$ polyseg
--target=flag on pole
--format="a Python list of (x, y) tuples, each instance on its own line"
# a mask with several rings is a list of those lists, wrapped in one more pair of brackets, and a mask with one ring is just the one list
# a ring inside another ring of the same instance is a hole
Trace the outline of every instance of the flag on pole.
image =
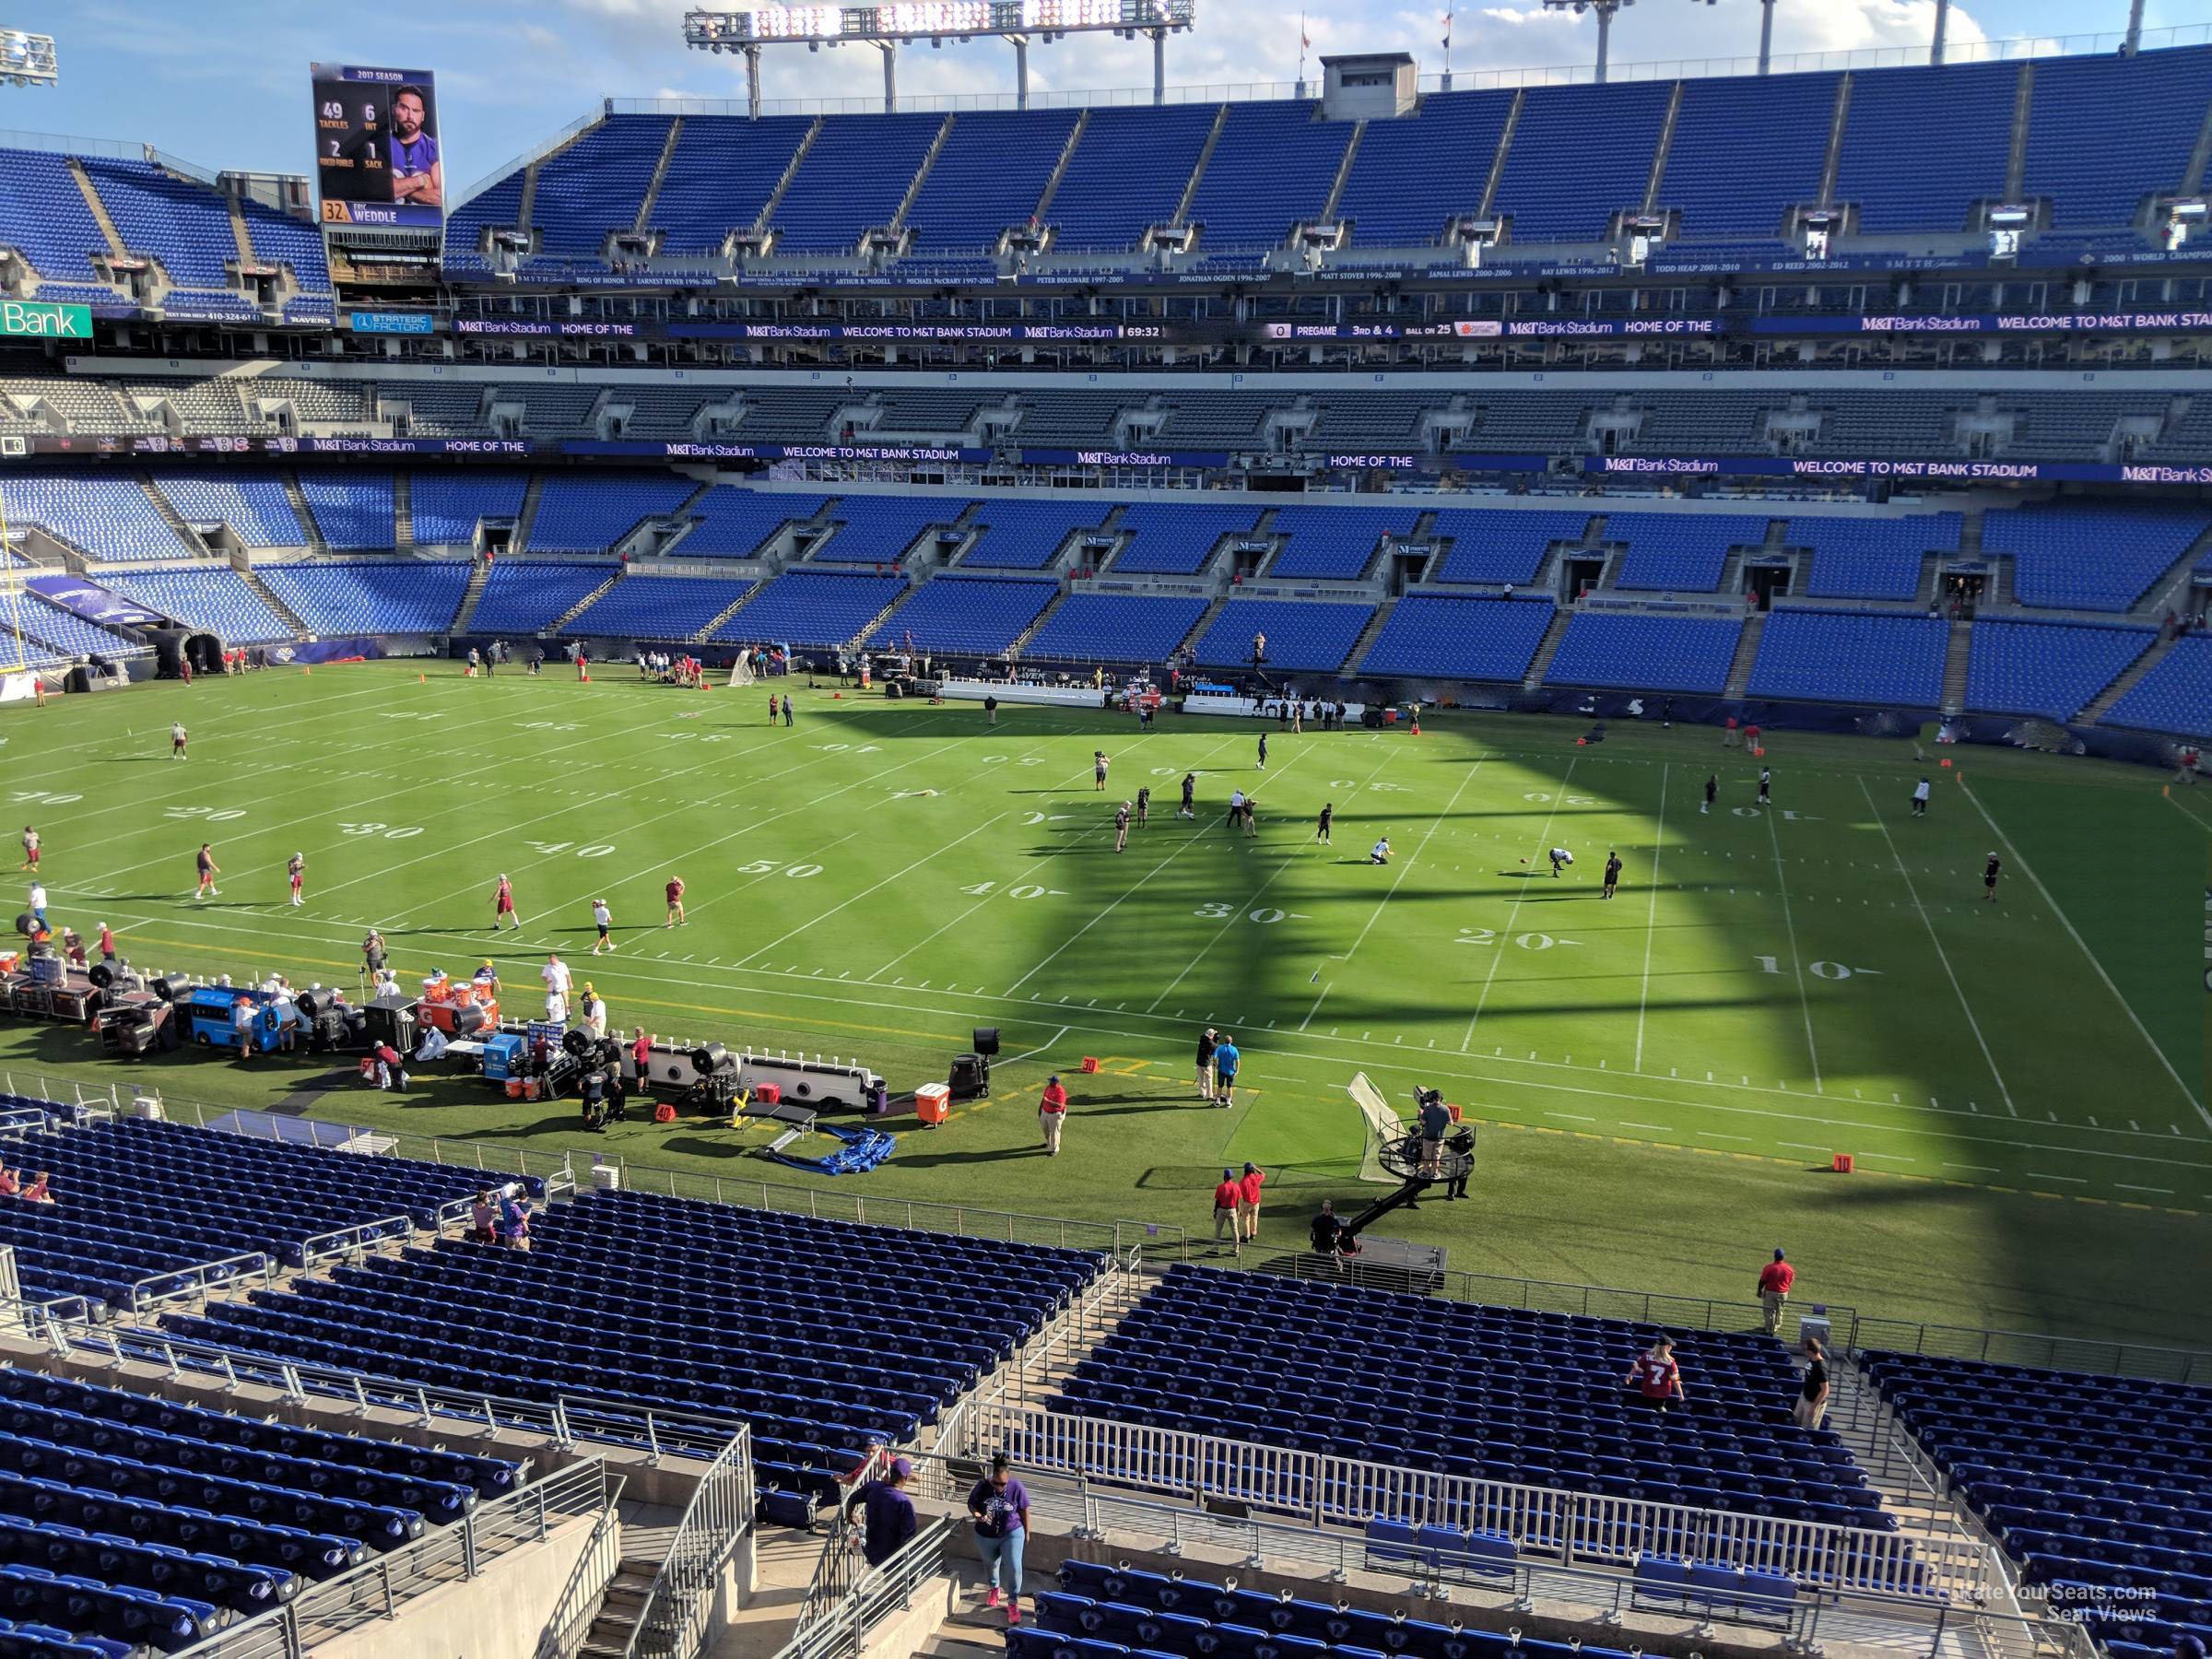
[(1301, 11), (1300, 18), (1300, 46), (1301, 53), (1311, 49), (1312, 43), (1307, 25), (1306, 14)]
[(1443, 33), (1441, 42), (1442, 49), (1448, 53), (1451, 49), (1454, 10), (1449, 8), (1443, 18)]

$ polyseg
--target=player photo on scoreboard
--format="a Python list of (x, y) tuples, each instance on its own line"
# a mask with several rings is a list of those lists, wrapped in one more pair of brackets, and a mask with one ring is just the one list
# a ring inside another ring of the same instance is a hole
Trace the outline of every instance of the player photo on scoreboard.
[(445, 200), (445, 173), (437, 122), (434, 77), (426, 71), (316, 65), (312, 68), (318, 180), (324, 223), (377, 227), (437, 227), (441, 221)]

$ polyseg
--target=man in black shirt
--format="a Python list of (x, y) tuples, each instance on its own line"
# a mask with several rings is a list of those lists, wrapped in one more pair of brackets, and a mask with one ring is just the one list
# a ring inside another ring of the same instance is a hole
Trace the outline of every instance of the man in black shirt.
[(1615, 897), (1622, 865), (1617, 851), (1609, 851), (1604, 872), (1602, 898), (1608, 900)]
[(1830, 1374), (1821, 1342), (1817, 1336), (1806, 1335), (1803, 1340), (1802, 1347), (1806, 1366), (1799, 1396), (1794, 1407), (1794, 1420), (1801, 1427), (1815, 1430), (1820, 1427), (1830, 1394)]
[(1331, 832), (1333, 818), (1333, 802), (1324, 804), (1318, 816), (1316, 841), (1321, 844), (1332, 844)]
[(1181, 789), (1181, 804), (1178, 816), (1184, 818), (1194, 818), (1194, 794), (1195, 785), (1194, 773), (1186, 772), (1182, 781)]
[(1997, 886), (2002, 867), (2002, 861), (1996, 852), (1993, 850), (1988, 856), (1983, 877), (1985, 890), (1984, 899), (1995, 902)]

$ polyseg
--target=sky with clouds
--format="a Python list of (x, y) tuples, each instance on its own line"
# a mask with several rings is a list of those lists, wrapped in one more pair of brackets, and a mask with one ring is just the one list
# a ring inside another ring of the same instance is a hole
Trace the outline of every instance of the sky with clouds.
[[(0, 25), (54, 34), (65, 84), (54, 89), (0, 88), (0, 128), (149, 143), (209, 168), (304, 172), (310, 146), (306, 65), (314, 60), (431, 69), (438, 76), (449, 178), (473, 182), (611, 97), (743, 97), (743, 59), (687, 52), (679, 19), (694, 0), (442, 0), (438, 5), (341, 6), (324, 0), (4, 0)], [(1171, 84), (1230, 86), (1292, 80), (1300, 55), (1300, 9), (1257, 0), (1197, 0), (1198, 28), (1169, 43)], [(1459, 72), (1586, 64), (1595, 52), (1593, 22), (1524, 0), (1456, 6), (1451, 66)], [(1736, 57), (1756, 52), (1757, 0), (1632, 0), (1612, 29), (1616, 64)], [(1925, 46), (1935, 0), (1777, 0), (1774, 51), (1783, 54)], [(1407, 49), (1427, 74), (1441, 69), (1443, 7), (1367, 0), (1311, 0), (1303, 14), (1312, 53)], [(1948, 27), (1954, 42), (2121, 29), (2128, 0), (1954, 0)], [(1079, 35), (1030, 54), (1033, 89), (1148, 87), (1150, 45)], [(769, 98), (879, 97), (882, 73), (873, 49), (852, 46), (811, 54), (798, 48), (770, 53), (763, 66)], [(901, 96), (1007, 91), (1012, 86), (1012, 53), (1002, 42), (906, 49), (899, 65)], [(2206, 38), (2212, 0), (2150, 0), (2146, 22)]]

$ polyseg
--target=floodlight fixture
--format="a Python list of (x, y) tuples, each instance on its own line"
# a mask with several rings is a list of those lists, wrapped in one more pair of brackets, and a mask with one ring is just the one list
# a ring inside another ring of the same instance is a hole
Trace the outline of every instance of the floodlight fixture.
[(1147, 35), (1154, 41), (1154, 103), (1164, 103), (1164, 44), (1167, 35), (1187, 31), (1194, 26), (1196, 0), (907, 0), (903, 3), (867, 6), (781, 5), (726, 11), (693, 10), (684, 16), (685, 44), (696, 50), (742, 52), (747, 57), (751, 113), (760, 114), (759, 56), (764, 45), (804, 42), (812, 51), (850, 41), (877, 44), (886, 53), (886, 109), (896, 108), (894, 57), (899, 45), (925, 41), (939, 49), (948, 38), (966, 43), (978, 36), (998, 36), (1016, 48), (1018, 107), (1028, 108), (1028, 47), (1032, 39), (1048, 45), (1073, 32), (1109, 32), (1129, 41)]
[(53, 36), (9, 29), (0, 29), (0, 82), (18, 87), (51, 86), (58, 84), (58, 66)]
[(1609, 58), (1609, 34), (1614, 17), (1621, 8), (1634, 4), (1636, 0), (1541, 0), (1546, 9), (1557, 11), (1571, 11), (1577, 18), (1587, 12), (1595, 13), (1598, 32), (1594, 78), (1599, 85), (1606, 82)]

